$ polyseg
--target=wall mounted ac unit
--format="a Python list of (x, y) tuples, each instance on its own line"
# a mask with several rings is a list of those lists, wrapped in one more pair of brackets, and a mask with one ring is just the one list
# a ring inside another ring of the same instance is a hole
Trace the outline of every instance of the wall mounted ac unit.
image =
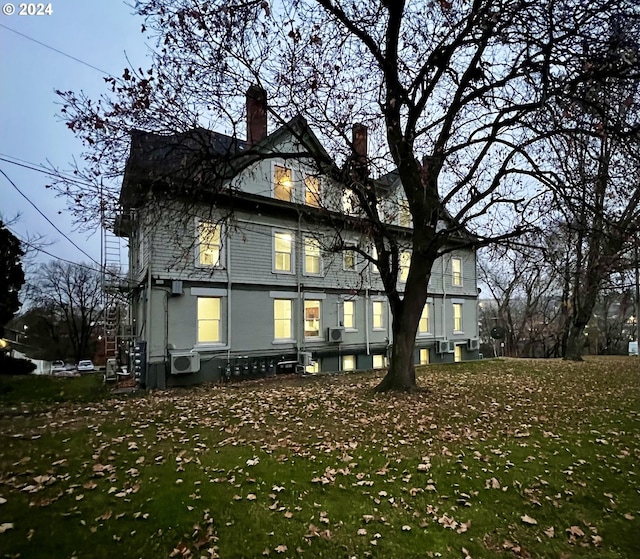
[(469, 339), (467, 340), (467, 344), (468, 350), (473, 351), (478, 350), (479, 348), (479, 340), (476, 338), (472, 338), (474, 339)]
[(330, 328), (332, 327), (328, 328), (328, 341), (335, 343), (338, 343), (343, 341), (344, 328)]
[(173, 375), (191, 373), (196, 372), (200, 370), (200, 357), (199, 353), (185, 352), (176, 352), (171, 354), (171, 374)]
[(436, 353), (442, 354), (445, 353), (453, 353), (455, 350), (455, 345), (453, 341), (436, 341)]

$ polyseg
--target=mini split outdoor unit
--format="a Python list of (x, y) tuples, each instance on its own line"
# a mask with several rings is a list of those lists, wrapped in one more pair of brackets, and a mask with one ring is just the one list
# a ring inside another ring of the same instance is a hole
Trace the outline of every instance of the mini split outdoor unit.
[(476, 338), (472, 338), (474, 339), (469, 339), (467, 340), (467, 344), (468, 350), (472, 351), (480, 349), (479, 348), (479, 340)]
[(191, 373), (196, 372), (200, 370), (200, 357), (199, 353), (187, 352), (175, 352), (171, 354), (171, 374), (173, 375)]
[(455, 345), (453, 341), (436, 341), (436, 352), (440, 354), (447, 353), (453, 353), (455, 350)]
[(343, 341), (344, 328), (330, 328), (332, 327), (328, 328), (328, 339), (330, 342), (339, 343)]

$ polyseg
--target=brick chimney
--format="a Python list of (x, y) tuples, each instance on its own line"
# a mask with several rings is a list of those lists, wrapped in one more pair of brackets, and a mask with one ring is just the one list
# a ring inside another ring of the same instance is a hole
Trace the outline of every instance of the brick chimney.
[(366, 126), (357, 122), (352, 128), (352, 139), (354, 154), (353, 164), (355, 175), (362, 181), (367, 174), (367, 162), (368, 148), (367, 144), (368, 140), (368, 130)]
[(267, 110), (266, 93), (264, 89), (256, 85), (253, 85), (248, 88), (246, 95), (247, 125), (247, 143), (249, 147), (253, 146), (267, 136)]

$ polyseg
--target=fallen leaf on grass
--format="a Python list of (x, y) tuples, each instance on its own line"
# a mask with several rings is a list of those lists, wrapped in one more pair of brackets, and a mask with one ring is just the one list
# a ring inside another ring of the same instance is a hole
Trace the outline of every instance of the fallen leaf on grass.
[(623, 515), (625, 519), (630, 520), (634, 520), (635, 518), (636, 517), (632, 514), (630, 513), (626, 513)]
[(531, 525), (537, 525), (537, 520), (536, 520), (528, 515), (524, 515), (522, 516), (521, 517), (521, 521), (526, 524)]
[(288, 549), (289, 548), (285, 545), (280, 545), (276, 547), (275, 550), (278, 553), (283, 553), (287, 551)]
[(547, 537), (552, 538), (555, 536), (555, 532), (554, 527), (551, 527), (544, 531), (544, 533)]
[(601, 536), (597, 535), (592, 535), (591, 537), (593, 545), (596, 547), (598, 547), (602, 544), (603, 540), (603, 539)]
[(583, 537), (585, 534), (583, 530), (578, 526), (572, 526), (566, 530), (571, 536)]
[(0, 524), (0, 534), (5, 533), (5, 532), (14, 528), (14, 524), (12, 523), (4, 523)]

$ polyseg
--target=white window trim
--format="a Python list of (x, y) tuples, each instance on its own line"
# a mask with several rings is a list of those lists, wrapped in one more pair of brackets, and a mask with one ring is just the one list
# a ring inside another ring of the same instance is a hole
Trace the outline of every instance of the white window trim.
[(464, 333), (464, 329), (457, 330), (455, 328), (455, 316), (454, 305), (460, 305), (461, 309), (461, 317), (460, 315), (461, 326), (464, 328), (464, 300), (460, 299), (451, 299), (452, 307), (452, 314), (453, 334), (459, 335)]
[[(302, 182), (303, 186), (303, 201), (305, 206), (313, 207), (322, 208), (323, 202), (323, 184), (319, 176), (314, 175), (309, 173), (303, 173), (303, 178)], [(318, 183), (318, 188), (316, 204), (309, 204), (307, 201), (307, 193), (309, 190), (307, 186), (307, 179), (315, 179)]]
[[(384, 325), (385, 321), (385, 301), (380, 299), (372, 299), (371, 304), (371, 323), (372, 331), (376, 331), (380, 332), (383, 331), (387, 331)], [(382, 306), (382, 311), (381, 316), (383, 325), (380, 327), (376, 327), (374, 324), (374, 315), (375, 317), (374, 308), (374, 303), (380, 303)]]
[[(303, 275), (311, 277), (323, 277), (324, 273), (324, 264), (323, 259), (321, 242), (313, 236), (304, 236), (303, 241)], [(319, 252), (318, 256), (319, 264), (319, 271), (316, 273), (307, 271), (306, 261), (307, 255), (306, 251), (307, 245), (307, 240), (312, 240), (318, 242), (318, 248)]]
[[(431, 304), (428, 300), (425, 304), (424, 308), (427, 309), (428, 314), (428, 318), (427, 323), (428, 329), (425, 331), (420, 331), (420, 325), (418, 325), (418, 329), (417, 338), (424, 338), (428, 337), (433, 336), (432, 326), (433, 322), (433, 307), (428, 305)], [(422, 319), (422, 314), (420, 319)]]
[[(412, 250), (402, 250), (399, 254), (398, 278), (398, 283), (406, 283), (410, 269), (412, 258)], [(406, 266), (407, 274), (407, 278), (402, 278), (402, 272), (405, 268), (402, 264), (403, 255), (408, 254), (408, 266)]]
[[(451, 257), (451, 286), (454, 287), (459, 288), (464, 286), (463, 265), (462, 258), (458, 257)], [(453, 262), (454, 260), (459, 262), (460, 266), (460, 283), (458, 284), (454, 283), (454, 275)]]
[[(294, 203), (297, 201), (296, 190), (297, 192), (296, 183), (296, 170), (285, 161), (272, 160), (271, 165), (271, 173), (269, 179), (270, 198), (287, 203)], [(275, 193), (275, 168), (276, 166), (288, 169), (291, 173), (291, 180), (292, 184), (291, 191), (291, 198), (290, 202), (276, 198)]]
[[(344, 272), (351, 273), (357, 273), (359, 269), (359, 264), (360, 262), (359, 255), (356, 250), (356, 246), (348, 245), (347, 244), (348, 248), (342, 252), (342, 268)], [(346, 255), (347, 251), (353, 252), (354, 262), (354, 267), (350, 268), (346, 267), (345, 260)]]
[[(342, 313), (342, 324), (345, 329), (345, 332), (359, 332), (356, 326), (357, 322), (357, 307), (356, 303), (357, 297), (351, 298), (347, 298), (343, 298)], [(354, 327), (347, 327), (344, 323), (344, 316), (345, 318), (344, 309), (344, 304), (348, 302), (353, 303), (353, 321)]]
[(214, 222), (205, 219), (195, 218), (195, 237), (196, 241), (194, 261), (195, 268), (200, 269), (208, 270), (224, 269), (225, 267), (224, 263), (226, 257), (225, 234), (225, 230), (221, 224), (215, 223), (216, 227), (220, 229), (220, 242), (219, 255), (217, 264), (210, 265), (200, 263), (200, 224), (205, 223), (214, 224)]
[[(272, 273), (277, 274), (294, 275), (296, 269), (295, 254), (296, 250), (295, 249), (296, 237), (292, 231), (283, 229), (272, 229)], [(291, 257), (291, 271), (280, 270), (276, 269), (276, 248), (275, 246), (277, 234), (291, 235), (291, 249), (290, 253)]]
[[(306, 341), (313, 341), (324, 340), (324, 335), (322, 323), (323, 316), (322, 301), (320, 298), (307, 297), (306, 293), (304, 300), (314, 301), (318, 301), (319, 305), (319, 321), (318, 336), (308, 336), (304, 333), (304, 337)], [(303, 332), (304, 330), (304, 326), (306, 326), (306, 313), (305, 315), (306, 308), (303, 302), (302, 306), (303, 318)]]
[(274, 336), (273, 339), (272, 344), (278, 345), (279, 344), (290, 344), (295, 342), (295, 306), (296, 308), (295, 298), (283, 297), (273, 297), (273, 300), (289, 300), (291, 303), (291, 315), (290, 319), (291, 325), (291, 333), (292, 337), (288, 338), (275, 338), (275, 314), (273, 311), (275, 309), (274, 302), (272, 302), (272, 324)]
[[(215, 294), (204, 294), (196, 296), (196, 310), (198, 303), (198, 299), (204, 299), (206, 298), (219, 300), (219, 307), (218, 330), (220, 339), (217, 341), (199, 341), (198, 336), (199, 324), (200, 320), (196, 311), (196, 341), (193, 348), (201, 349), (226, 347), (226, 341), (223, 340), (224, 329), (223, 328), (224, 307), (225, 302), (222, 296)], [(192, 295), (193, 293), (193, 288), (192, 289)]]

